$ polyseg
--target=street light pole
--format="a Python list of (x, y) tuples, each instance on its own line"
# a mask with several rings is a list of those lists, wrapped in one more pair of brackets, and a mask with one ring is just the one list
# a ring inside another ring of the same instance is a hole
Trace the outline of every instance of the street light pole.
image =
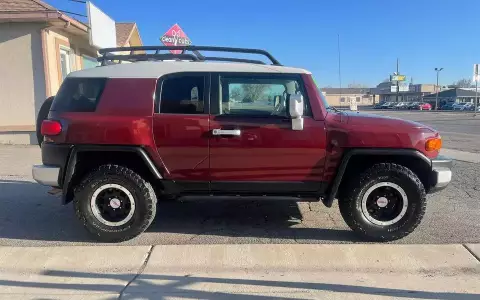
[(437, 71), (436, 78), (436, 95), (435, 110), (438, 110), (438, 97), (439, 89), (438, 91), (439, 87), (439, 74), (441, 70), (442, 72), (443, 68), (435, 68), (436, 73)]
[(476, 74), (475, 87), (475, 101), (474, 110), (474, 114), (475, 118), (477, 116), (478, 104), (478, 74)]
[[(397, 81), (396, 84), (396, 101), (398, 104), (399, 100), (399, 81)], [(400, 75), (399, 72), (399, 61), (397, 57), (396, 71), (396, 75)]]
[(478, 105), (478, 88), (479, 70), (479, 66), (480, 65), (476, 64), (474, 66), (474, 70), (475, 88), (475, 95), (474, 112), (474, 117), (478, 116), (477, 115)]

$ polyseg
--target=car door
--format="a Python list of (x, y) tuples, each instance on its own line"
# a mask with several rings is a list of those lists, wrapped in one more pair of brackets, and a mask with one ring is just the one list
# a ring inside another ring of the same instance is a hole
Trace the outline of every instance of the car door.
[[(210, 176), (212, 192), (232, 193), (243, 192), (274, 194), (318, 192), (323, 187), (322, 180), (325, 160), (326, 136), (324, 120), (315, 120), (312, 116), (308, 97), (304, 89), (301, 76), (290, 74), (219, 73), (212, 75), (211, 83), (210, 148)], [(292, 130), (291, 120), (286, 109), (290, 93), (301, 93), (304, 97), (305, 103), (304, 130)]]
[(209, 173), (209, 152), (208, 148), (209, 138), (209, 107), (209, 89), (210, 75), (206, 73), (177, 73), (160, 78), (157, 83), (155, 109), (153, 120), (153, 132), (157, 150), (165, 167), (168, 179), (175, 181), (176, 187), (180, 187), (184, 191), (193, 190), (197, 191), (202, 190), (208, 191), (209, 187), (208, 179)]

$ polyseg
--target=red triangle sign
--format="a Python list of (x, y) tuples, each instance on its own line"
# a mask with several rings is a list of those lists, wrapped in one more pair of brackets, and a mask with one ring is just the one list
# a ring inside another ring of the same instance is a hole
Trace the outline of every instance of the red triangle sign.
[[(190, 40), (178, 24), (174, 24), (160, 39), (163, 44), (167, 46), (187, 46), (192, 44)], [(171, 53), (176, 54), (180, 54), (182, 50), (170, 50)]]

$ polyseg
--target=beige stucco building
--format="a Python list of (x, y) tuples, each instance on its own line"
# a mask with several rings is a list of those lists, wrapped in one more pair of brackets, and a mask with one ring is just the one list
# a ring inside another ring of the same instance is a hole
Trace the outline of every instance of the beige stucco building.
[[(55, 95), (64, 78), (69, 72), (96, 66), (97, 49), (90, 46), (88, 29), (87, 25), (62, 13), (55, 8), (39, 0), (10, 0), (0, 2), (0, 143), (23, 144), (36, 144), (35, 130), (36, 116), (44, 100), (50, 96)], [(143, 45), (135, 23), (116, 23), (117, 46), (132, 46)]]
[(339, 107), (346, 106), (344, 107), (350, 106), (350, 102), (356, 102), (357, 106), (373, 105), (376, 97), (375, 95), (371, 93), (371, 88), (322, 88), (321, 90), (326, 99), (328, 104), (332, 106)]
[[(408, 91), (398, 93), (398, 102), (408, 102), (423, 101), (423, 97), (432, 93), (436, 92), (436, 85), (432, 84), (410, 84), (408, 87)], [(379, 102), (397, 102), (397, 93), (391, 91), (392, 82), (383, 82), (378, 84), (376, 88), (371, 90), (378, 94)]]

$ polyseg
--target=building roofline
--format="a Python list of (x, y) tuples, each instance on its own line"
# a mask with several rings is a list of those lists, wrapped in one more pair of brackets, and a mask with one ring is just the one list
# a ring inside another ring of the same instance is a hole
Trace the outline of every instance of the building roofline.
[(57, 9), (50, 5), (40, 0), (30, 0), (36, 3), (41, 6), (42, 6), (48, 10), (57, 10)]
[(129, 33), (129, 34), (123, 45), (119, 45), (122, 47), (126, 45), (126, 43), (130, 41), (131, 36), (132, 36), (134, 31), (137, 30), (139, 38), (141, 45), (143, 45), (143, 42), (141, 38), (140, 33), (138, 29), (137, 23), (135, 22), (116, 22), (116, 24), (133, 24), (133, 26)]
[(87, 33), (88, 33), (88, 26), (85, 24), (61, 12), (57, 9), (40, 0), (30, 0), (45, 8), (45, 10), (29, 11), (8, 11), (0, 12), (0, 20), (14, 21), (18, 22), (25, 21), (42, 21), (46, 20), (49, 21), (59, 19)]

